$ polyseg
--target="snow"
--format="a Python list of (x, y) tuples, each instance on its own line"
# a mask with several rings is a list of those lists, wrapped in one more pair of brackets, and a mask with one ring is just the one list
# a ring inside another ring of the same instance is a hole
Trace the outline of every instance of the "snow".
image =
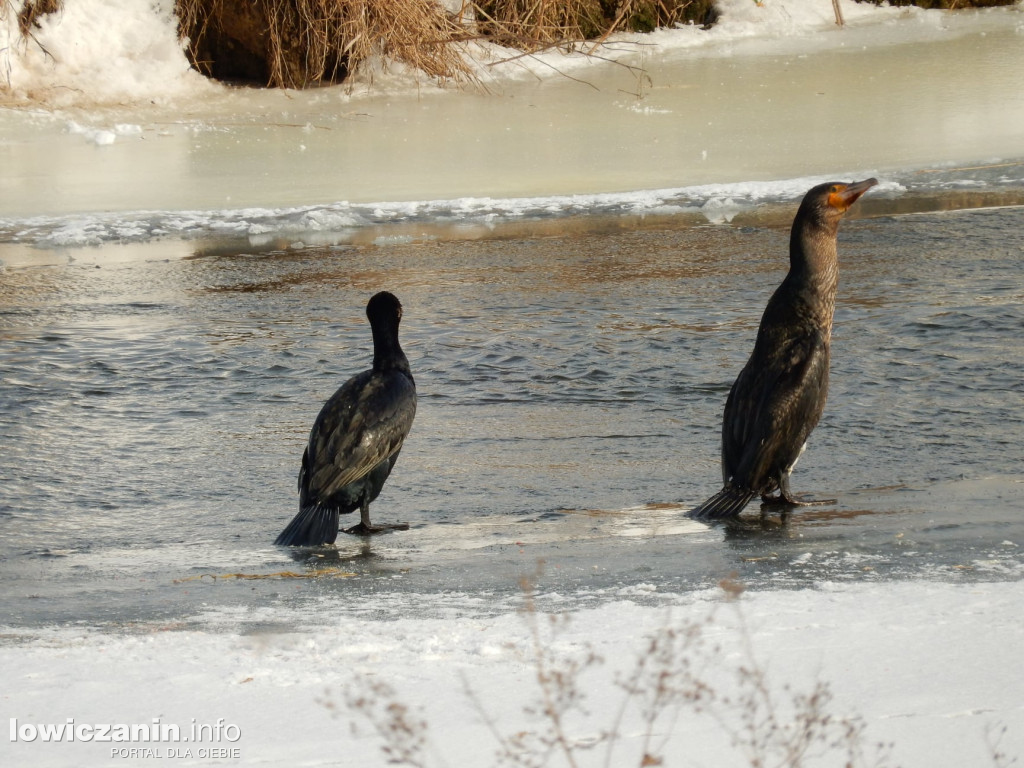
[(217, 88), (205, 78), (191, 69), (177, 36), (172, 1), (136, 2), (129, 0), (68, 0), (60, 13), (41, 16), (31, 41), (19, 41), (16, 16), (24, 2), (14, 0), (0, 26), (0, 72), (6, 72), (7, 88), (16, 99), (62, 107), (78, 103), (118, 103), (142, 100), (153, 103), (166, 103), (176, 98), (206, 93)]
[[(344, 201), (328, 205), (279, 208), (246, 208), (217, 211), (190, 210), (169, 212), (147, 211), (64, 217), (40, 216), (8, 222), (0, 216), (0, 228), (18, 229), (17, 238), (43, 247), (58, 248), (91, 246), (112, 242), (145, 242), (159, 235), (193, 238), (211, 235), (242, 235), (251, 243), (258, 243), (260, 235), (273, 234), (337, 241), (345, 231), (407, 221), (450, 220), (467, 227), (475, 223), (485, 228), (496, 219), (506, 221), (548, 214), (566, 214), (601, 211), (632, 212), (636, 215), (699, 212), (711, 223), (721, 223), (759, 203), (791, 200), (816, 184), (829, 180), (825, 177), (804, 177), (768, 182), (740, 182), (621, 193), (520, 198), (465, 198), (425, 201), (377, 201), (361, 204)], [(100, 146), (114, 141), (118, 131), (93, 130), (76, 126), (68, 132), (86, 134), (91, 143)], [(899, 195), (905, 188), (896, 181), (882, 182), (874, 194)]]
[[(185, 734), (192, 723), (236, 725), (238, 739), (205, 745), (239, 749), (237, 759), (200, 759), (196, 743), (115, 743), (0, 740), (4, 765), (117, 765), (110, 748), (151, 747), (193, 751), (193, 759), (176, 759), (181, 765), (385, 765), (382, 743), (366, 714), (396, 703), (407, 708), (409, 721), (426, 723), (422, 765), (496, 765), (497, 734), (544, 733), (544, 722), (536, 715), (538, 662), (529, 616), (507, 609), (481, 617), (477, 602), (455, 595), (434, 607), (435, 616), (378, 621), (327, 601), (297, 616), (280, 611), (213, 611), (191, 627), (148, 625), (113, 631), (88, 628), (7, 629), (0, 652), (6, 682), (0, 700), (8, 725), (63, 723), (177, 724)], [(825, 713), (837, 721), (863, 723), (862, 747), (870, 755), (878, 743), (891, 744), (890, 765), (917, 767), (998, 765), (993, 752), (1018, 755), (1024, 750), (1024, 672), (1016, 653), (1024, 639), (1018, 608), (1024, 598), (1024, 582), (962, 585), (926, 583), (858, 585), (822, 584), (815, 590), (745, 593), (732, 602), (719, 589), (690, 595), (663, 595), (660, 604), (641, 603), (636, 589), (599, 607), (575, 611), (553, 624), (544, 612), (533, 614), (548, 671), (564, 673), (582, 696), (581, 706), (565, 713), (565, 728), (580, 766), (604, 765), (607, 748), (600, 734), (617, 731), (613, 765), (640, 765), (647, 724), (636, 701), (627, 704), (622, 722), (616, 722), (626, 698), (621, 685), (642, 658), (653, 664), (649, 640), (675, 632), (665, 670), (690, 673), (715, 693), (703, 714), (687, 703), (658, 710), (648, 751), (665, 756), (665, 765), (741, 766), (749, 763), (729, 732), (740, 729), (750, 671), (764, 674), (770, 706), (785, 727), (799, 695), (826, 686)], [(807, 765), (843, 765), (848, 748), (817, 746)], [(389, 690), (377, 707), (351, 705), (351, 699), (370, 695), (378, 682)], [(416, 601), (426, 596), (376, 594), (374, 601)]]
[[(134, 0), (65, 0), (62, 13), (42, 16), (30, 42), (19, 40), (16, 17), (25, 0), (6, 0), (7, 14), (0, 24), (0, 81), (10, 101), (43, 104), (53, 108), (83, 105), (140, 103), (162, 105), (185, 99), (222, 96), (225, 89), (191, 70), (181, 41), (177, 39), (172, 0), (141, 3)], [(847, 27), (837, 29), (831, 3), (826, 0), (718, 0), (720, 19), (709, 31), (693, 26), (659, 30), (649, 35), (621, 33), (611, 37), (599, 55), (617, 61), (646, 48), (660, 55), (697, 49), (713, 56), (814, 51), (930, 39), (1002, 25), (1000, 14), (975, 14), (966, 19), (912, 8), (891, 8), (845, 0), (839, 2)], [(519, 77), (548, 79), (594, 65), (589, 48), (570, 54), (554, 51), (522, 57), (519, 52), (484, 43), (466, 44), (467, 55), (481, 81), (492, 82)], [(374, 60), (346, 86), (345, 91), (419, 90), (431, 85), (405, 68)], [(1018, 31), (1024, 31), (1024, 18), (1018, 20)]]

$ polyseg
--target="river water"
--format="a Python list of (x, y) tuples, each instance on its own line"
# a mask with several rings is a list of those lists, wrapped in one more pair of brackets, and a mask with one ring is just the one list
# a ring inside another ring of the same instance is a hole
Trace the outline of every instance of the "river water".
[[(763, 304), (784, 273), (787, 233), (785, 226), (659, 226), (572, 235), (280, 250), (199, 252), (191, 258), (7, 270), (0, 285), (0, 440), (4, 447), (0, 577), (5, 582), (5, 624), (183, 619), (212, 606), (290, 604), (331, 594), (410, 593), (428, 613), (452, 593), (489, 602), (518, 590), (517, 577), (544, 560), (544, 590), (586, 602), (631, 586), (688, 591), (735, 572), (753, 587), (807, 585), (822, 580), (1019, 578), (1024, 572), (1021, 469), (1024, 207), (854, 219), (844, 224), (830, 404), (794, 476), (794, 491), (839, 497), (838, 505), (762, 519), (753, 504), (741, 524), (710, 528), (681, 514), (718, 487), (718, 428), (727, 390), (749, 351)], [(409, 521), (412, 530), (312, 551), (291, 551), (270, 545), (296, 509), (295, 479), (306, 433), (323, 399), (371, 357), (362, 305), (380, 287), (395, 291), (406, 307), (402, 337), (418, 383), (420, 406), (412, 435), (374, 511), (377, 521)], [(365, 601), (368, 610), (387, 613), (387, 601)]]
[[(372, 98), (338, 114), (336, 92), (263, 96), (274, 109), (253, 110), (252, 95), (231, 95), (219, 114), (66, 116), (4, 109), (0, 284), (0, 571), (3, 625), (186, 623), (213, 611), (300, 608), (340, 596), (371, 617), (502, 610), (519, 594), (519, 577), (540, 570), (541, 601), (571, 608), (626, 594), (637, 600), (706, 587), (733, 573), (754, 589), (800, 587), (827, 581), (1016, 580), (1024, 574), (1024, 424), (1024, 130), (1024, 58), (1017, 10), (965, 35), (946, 35), (901, 46), (890, 29), (854, 30), (840, 48), (686, 53), (646, 61), (650, 79), (613, 67), (597, 89), (574, 80), (505, 84), (499, 93)], [(839, 499), (837, 505), (762, 517), (754, 504), (737, 524), (709, 527), (682, 514), (719, 488), (718, 431), (727, 391), (750, 351), (763, 305), (785, 272), (789, 222), (803, 190), (840, 171), (845, 179), (881, 177), (840, 232), (841, 271), (829, 405), (793, 477), (794, 492)], [(365, 301), (381, 288), (396, 292), (406, 308), (401, 335), (420, 390), (417, 423), (374, 511), (374, 520), (410, 522), (409, 531), (312, 550), (286, 550), (271, 543), (296, 510), (296, 475), (308, 429), (325, 398), (371, 360)], [(467, 138), (465, 128), (506, 125), (506, 131)]]

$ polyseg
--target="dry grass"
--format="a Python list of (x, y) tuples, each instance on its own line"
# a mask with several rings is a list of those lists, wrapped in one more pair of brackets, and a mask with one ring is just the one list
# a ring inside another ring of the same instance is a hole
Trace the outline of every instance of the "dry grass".
[(212, 45), (225, 37), (232, 38), (232, 46), (243, 48), (248, 56), (265, 62), (267, 84), (276, 87), (302, 87), (340, 81), (360, 63), (378, 55), (401, 62), (437, 78), (457, 80), (470, 77), (470, 69), (453, 43), (465, 36), (465, 29), (435, 0), (256, 0), (242, 4), (231, 0), (175, 0), (181, 36), (188, 38), (191, 58), (200, 71), (216, 75), (216, 64), (209, 57)]
[[(359, 675), (359, 685), (351, 686), (346, 692), (345, 703), (349, 710), (361, 714), (372, 726), (382, 743), (382, 751), (388, 764), (404, 765), (413, 768), (426, 768), (427, 722), (398, 700), (395, 690), (385, 682)], [(333, 713), (336, 708), (328, 690), (323, 698), (316, 701)]]
[(12, 0), (0, 0), (0, 22), (6, 23), (11, 16), (15, 15), (19, 32), (20, 40), (11, 41), (11, 45), (0, 48), (0, 90), (10, 88), (11, 78), (11, 64), (12, 46), (19, 44), (26, 45), (31, 40), (46, 57), (52, 58), (49, 52), (34, 35), (39, 26), (39, 20), (43, 15), (62, 12), (63, 0), (29, 0), (16, 9)]
[[(242, 5), (229, 0), (175, 0), (182, 38), (188, 38), (190, 58), (201, 72), (224, 79), (262, 80), (275, 87), (301, 87), (342, 80), (361, 63), (377, 56), (399, 61), (438, 79), (461, 81), (473, 78), (458, 43), (475, 37), (528, 52), (551, 47), (570, 47), (587, 40), (602, 41), (612, 33), (626, 29), (646, 31), (692, 19), (705, 19), (713, 6), (712, 0), (485, 0), (478, 2), (465, 1), (459, 13), (451, 14), (436, 0), (256, 0)], [(237, 60), (232, 69), (223, 63), (228, 56)], [(462, 22), (465, 17), (477, 19), (475, 25)]]
[[(715, 17), (714, 0), (464, 0), (461, 11), (450, 14), (439, 0), (186, 0), (174, 0), (181, 38), (188, 40), (188, 53), (195, 68), (209, 76), (279, 87), (306, 87), (342, 81), (361, 63), (377, 57), (400, 62), (440, 80), (466, 81), (474, 78), (459, 43), (476, 37), (529, 53), (548, 48), (574, 49), (589, 40), (588, 54), (618, 31), (644, 32), (681, 23), (711, 24)], [(60, 11), (64, 0), (27, 0), (18, 9), (17, 18), (22, 40), (30, 40), (41, 16)], [(896, 4), (912, 4), (928, 7), (958, 8), (1010, 4), (1016, 0), (891, 0)], [(10, 0), (2, 0), (0, 14), (5, 16), (14, 8)]]
[(626, 30), (644, 32), (689, 21), (703, 23), (713, 16), (713, 0), (485, 0), (473, 4), (484, 37), (500, 44), (528, 51), (560, 45), (569, 45), (590, 40), (603, 40), (613, 33)]
[(500, 44), (525, 50), (534, 50), (558, 42), (583, 40), (601, 34), (605, 26), (604, 12), (600, 0), (495, 0), (473, 4), (481, 23), (480, 29), (484, 36)]
[(19, 31), (23, 39), (31, 37), (33, 29), (38, 27), (38, 20), (41, 16), (62, 10), (63, 0), (28, 0), (22, 7), (17, 16)]
[[(497, 744), (496, 765), (514, 768), (537, 768), (554, 763), (573, 768), (588, 765), (649, 767), (687, 764), (687, 755), (676, 745), (669, 751), (671, 733), (685, 714), (691, 725), (702, 719), (715, 723), (745, 764), (755, 768), (801, 768), (825, 754), (848, 768), (888, 765), (891, 745), (868, 744), (862, 719), (832, 714), (833, 698), (827, 684), (818, 680), (806, 693), (772, 684), (758, 659), (738, 600), (744, 587), (730, 578), (721, 582), (724, 600), (704, 617), (684, 622), (672, 621), (643, 638), (633, 664), (615, 676), (614, 685), (621, 697), (609, 723), (601, 728), (587, 710), (585, 681), (605, 662), (589, 645), (562, 653), (554, 650), (569, 621), (565, 616), (541, 613), (536, 604), (533, 576), (523, 580), (524, 600), (521, 612), (530, 637), (524, 647), (511, 647), (534, 667), (535, 697), (525, 699), (521, 708), (529, 725), (506, 734), (465, 679), (463, 690)], [(428, 757), (431, 745), (425, 716), (404, 706), (393, 687), (357, 673), (345, 693), (346, 708), (371, 723), (389, 763), (424, 768), (439, 762)], [(737, 665), (726, 651), (709, 637), (717, 623), (719, 609), (736, 611), (742, 660)], [(998, 745), (1000, 734), (990, 743), (996, 766), (1009, 765)], [(319, 703), (341, 717), (329, 694)], [(633, 757), (626, 757), (621, 746), (628, 739)], [(732, 679), (719, 673), (731, 669)]]

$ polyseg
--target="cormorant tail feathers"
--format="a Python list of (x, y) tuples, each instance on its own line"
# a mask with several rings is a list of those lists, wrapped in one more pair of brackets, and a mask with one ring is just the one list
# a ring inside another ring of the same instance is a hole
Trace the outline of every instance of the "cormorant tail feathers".
[(718, 520), (737, 516), (756, 495), (755, 491), (743, 489), (735, 486), (727, 486), (688, 513), (689, 517), (700, 520)]
[(339, 529), (339, 509), (335, 507), (327, 507), (316, 503), (302, 508), (277, 538), (274, 544), (286, 546), (314, 546), (334, 543), (337, 537)]

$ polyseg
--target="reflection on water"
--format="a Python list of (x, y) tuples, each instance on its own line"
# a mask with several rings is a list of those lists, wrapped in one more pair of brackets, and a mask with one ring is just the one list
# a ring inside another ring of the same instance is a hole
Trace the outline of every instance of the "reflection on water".
[[(784, 272), (788, 233), (783, 227), (712, 227), (259, 252), (228, 250), (195, 258), (7, 270), (0, 282), (0, 443), (3, 447), (0, 570), (7, 592), (3, 622), (188, 617), (205, 605), (272, 605), (377, 594), (463, 595), (481, 609), (516, 592), (518, 576), (544, 559), (543, 591), (596, 601), (644, 583), (656, 591), (707, 586), (732, 571), (753, 586), (797, 586), (835, 579), (1021, 577), (1021, 464), (1024, 208), (850, 221), (844, 224), (830, 404), (792, 480), (796, 493), (840, 498), (836, 507), (802, 509), (784, 518), (751, 506), (742, 522), (711, 529), (682, 515), (718, 485), (718, 430), (727, 390), (748, 353), (763, 305)], [(369, 330), (362, 311), (367, 296), (383, 287), (398, 293), (406, 308), (402, 336), (421, 392), (417, 423), (376, 510), (380, 520), (408, 520), (413, 529), (372, 540), (343, 538), (335, 548), (286, 552), (269, 544), (294, 512), (297, 463), (312, 419), (341, 380), (370, 364)], [(321, 579), (193, 579), (201, 574), (272, 574), (306, 569)], [(429, 611), (438, 601), (416, 599), (415, 610)]]

